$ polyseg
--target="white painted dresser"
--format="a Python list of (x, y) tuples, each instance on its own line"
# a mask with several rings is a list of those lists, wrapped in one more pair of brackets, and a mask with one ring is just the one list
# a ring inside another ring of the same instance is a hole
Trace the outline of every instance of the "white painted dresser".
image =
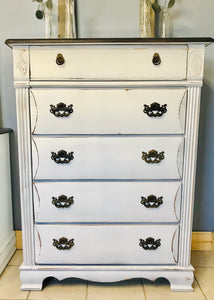
[(68, 277), (76, 277), (93, 281), (112, 282), (138, 277), (154, 280), (159, 277), (167, 277), (173, 291), (192, 290), (193, 268), (190, 264), (191, 236), (200, 96), (203, 76), (205, 46), (213, 41), (209, 38), (178, 39), (148, 39), (40, 40), (8, 40), (6, 43), (13, 48), (14, 62), (14, 74), (17, 102), (19, 152), (22, 216), (23, 246), (24, 260), (21, 269), (22, 290), (41, 290), (44, 278), (52, 276), (61, 280)]

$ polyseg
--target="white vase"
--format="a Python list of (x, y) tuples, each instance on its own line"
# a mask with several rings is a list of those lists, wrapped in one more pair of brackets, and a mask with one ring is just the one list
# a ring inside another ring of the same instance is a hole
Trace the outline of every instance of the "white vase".
[(52, 21), (52, 9), (47, 8), (46, 4), (45, 6), (44, 14), (45, 22), (45, 38), (53, 38), (53, 34)]
[(161, 7), (161, 10), (158, 17), (158, 37), (162, 38), (166, 38), (169, 37), (169, 13), (170, 9), (167, 7)]

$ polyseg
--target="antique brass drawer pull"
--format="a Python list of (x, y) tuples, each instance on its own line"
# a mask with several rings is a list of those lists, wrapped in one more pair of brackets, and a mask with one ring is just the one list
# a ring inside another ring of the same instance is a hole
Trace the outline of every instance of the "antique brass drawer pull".
[(161, 59), (159, 53), (155, 53), (153, 56), (153, 57), (152, 61), (154, 65), (160, 65), (161, 63)]
[(162, 203), (163, 205), (163, 198), (162, 196), (157, 198), (155, 195), (149, 195), (147, 198), (143, 197), (141, 197), (142, 201), (141, 199), (141, 204), (145, 206), (147, 208), (158, 208)]
[(152, 149), (154, 150), (150, 150), (147, 154), (146, 152), (142, 152), (142, 159), (147, 163), (160, 163), (164, 158), (164, 151), (163, 151), (159, 153), (156, 150)]
[(143, 248), (145, 250), (156, 250), (160, 245), (161, 247), (161, 239), (155, 240), (154, 238), (150, 237), (145, 240), (141, 239), (140, 240), (139, 246)]
[(54, 116), (59, 117), (68, 117), (72, 112), (73, 114), (73, 105), (71, 104), (67, 106), (66, 105), (66, 104), (61, 102), (56, 105), (56, 106), (51, 104), (50, 107), (50, 111)]
[(57, 248), (59, 250), (70, 250), (74, 245), (74, 239), (72, 239), (68, 240), (67, 238), (63, 237), (59, 239), (60, 240), (53, 239), (53, 246)]
[(74, 159), (73, 152), (68, 153), (64, 150), (60, 150), (60, 151), (57, 152), (59, 153), (51, 152), (51, 159), (55, 161), (58, 164), (62, 164), (69, 163), (70, 161)]
[(65, 60), (62, 54), (60, 53), (58, 54), (57, 55), (56, 60), (56, 64), (59, 65), (63, 65), (65, 61)]
[(165, 104), (161, 106), (160, 105), (159, 103), (156, 102), (152, 103), (149, 107), (149, 105), (144, 104), (144, 108), (143, 112), (149, 116), (150, 117), (160, 117), (165, 113), (167, 112), (167, 104)]
[(52, 197), (52, 204), (56, 206), (58, 208), (69, 208), (74, 202), (73, 198), (74, 198), (73, 196), (68, 198), (68, 197), (64, 195), (60, 195), (58, 198), (54, 197)]

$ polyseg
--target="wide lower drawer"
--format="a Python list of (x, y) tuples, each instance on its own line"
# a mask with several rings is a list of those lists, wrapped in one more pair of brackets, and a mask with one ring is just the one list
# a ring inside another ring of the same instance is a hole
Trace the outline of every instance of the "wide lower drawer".
[(35, 137), (33, 140), (33, 147), (32, 151), (33, 159), (33, 171), (34, 179), (180, 179), (182, 175), (183, 147), (183, 137), (87, 137), (82, 138), (78, 137), (70, 137), (66, 138), (62, 137), (49, 138), (43, 137)]
[(125, 90), (119, 89), (47, 89), (32, 89), (30, 94), (31, 104), (31, 126), (33, 134), (130, 134), (180, 134), (184, 133), (185, 123), (186, 97), (186, 89), (129, 89)]
[(36, 243), (36, 263), (39, 264), (176, 264), (178, 253), (178, 225), (89, 225), (36, 225), (35, 231)]
[(178, 222), (180, 218), (181, 182), (38, 182), (34, 184), (34, 205), (35, 221), (39, 223), (71, 223), (75, 222), (79, 223), (90, 222), (113, 222), (117, 223), (122, 222)]
[[(50, 80), (54, 79), (58, 80), (62, 79), (73, 80), (89, 79), (108, 80), (112, 79), (117, 80), (182, 80), (186, 79), (186, 67), (187, 47), (183, 46), (166, 47), (162, 46), (156, 47), (149, 47), (144, 45), (131, 48), (115, 46), (113, 47), (109, 46), (97, 47), (90, 46), (82, 47), (74, 46), (63, 48), (41, 49), (30, 47), (30, 60), (31, 80)], [(159, 55), (155, 62), (153, 59), (156, 53)], [(61, 57), (59, 62), (59, 54)], [(60, 66), (58, 63), (62, 63)]]

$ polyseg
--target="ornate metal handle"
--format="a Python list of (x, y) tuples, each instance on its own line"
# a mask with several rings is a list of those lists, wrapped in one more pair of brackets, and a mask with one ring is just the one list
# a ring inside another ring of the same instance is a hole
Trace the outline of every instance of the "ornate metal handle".
[(155, 240), (154, 238), (150, 237), (145, 240), (141, 239), (140, 240), (139, 246), (143, 248), (145, 250), (156, 250), (160, 245), (161, 247), (161, 239)]
[(65, 60), (62, 54), (60, 53), (58, 54), (57, 55), (56, 60), (56, 64), (59, 65), (63, 65), (65, 61)]
[(60, 150), (60, 151), (57, 152), (59, 153), (51, 152), (51, 159), (55, 161), (58, 164), (62, 164), (69, 163), (70, 161), (74, 159), (73, 152), (68, 153), (64, 150)]
[(150, 117), (160, 117), (165, 113), (167, 112), (167, 104), (165, 104), (161, 106), (160, 105), (159, 103), (156, 102), (152, 103), (149, 107), (149, 105), (144, 104), (144, 108), (143, 112), (149, 116)]
[(58, 208), (67, 208), (71, 206), (74, 202), (73, 198), (74, 198), (73, 196), (68, 198), (68, 197), (64, 195), (60, 195), (58, 198), (54, 197), (52, 197), (52, 204), (56, 206)]
[(153, 56), (153, 57), (152, 61), (154, 65), (160, 65), (161, 63), (161, 59), (159, 53), (155, 53)]
[(59, 240), (53, 239), (53, 246), (57, 248), (59, 250), (70, 250), (74, 245), (74, 239), (72, 239), (68, 240), (67, 238), (63, 237), (62, 236)]
[(141, 199), (141, 204), (145, 206), (147, 208), (158, 208), (162, 203), (163, 205), (163, 198), (162, 196), (157, 198), (155, 195), (149, 195), (147, 198), (143, 197), (141, 197), (142, 201)]
[(50, 112), (55, 115), (53, 116), (60, 117), (68, 117), (72, 112), (73, 114), (73, 105), (71, 104), (67, 106), (66, 105), (66, 104), (61, 102), (56, 105), (56, 106), (51, 104), (50, 107)]
[(164, 158), (164, 151), (163, 151), (159, 153), (156, 150), (152, 149), (154, 150), (150, 150), (147, 154), (146, 152), (142, 152), (142, 159), (147, 163), (160, 163)]

